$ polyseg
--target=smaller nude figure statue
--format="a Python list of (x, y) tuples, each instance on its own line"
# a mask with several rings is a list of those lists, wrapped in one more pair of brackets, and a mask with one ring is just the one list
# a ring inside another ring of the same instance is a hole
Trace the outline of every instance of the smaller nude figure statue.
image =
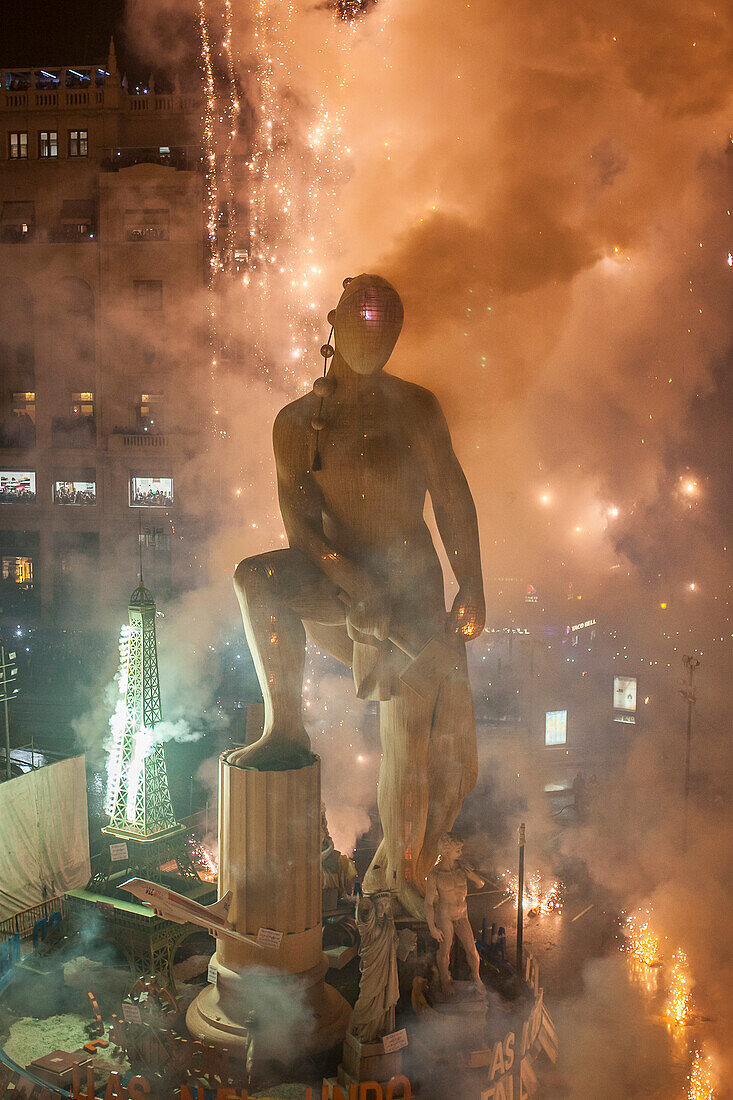
[(457, 936), (464, 948), (474, 984), (483, 992), (484, 988), (479, 975), (480, 962), (467, 912), (467, 893), (469, 880), (478, 886), (484, 886), (484, 881), (472, 868), (461, 861), (464, 840), (456, 835), (447, 832), (440, 838), (439, 857), (428, 875), (425, 901), (427, 922), (432, 937), (438, 942), (437, 963), (442, 992), (447, 996), (453, 993), (453, 984), (449, 969), (450, 957), (454, 936)]
[(336, 849), (328, 828), (325, 806), (322, 801), (321, 806), (321, 867), (322, 885), (324, 889), (333, 888), (337, 889), (340, 897), (352, 897), (358, 877), (354, 863), (349, 857)]
[(394, 1031), (396, 1005), (399, 998), (399, 985), (397, 963), (398, 938), (391, 909), (391, 895), (389, 891), (378, 891), (359, 900), (356, 909), (357, 926), (361, 937), (360, 956), (360, 990), (348, 1028), (349, 1033), (363, 1042), (370, 1043)]

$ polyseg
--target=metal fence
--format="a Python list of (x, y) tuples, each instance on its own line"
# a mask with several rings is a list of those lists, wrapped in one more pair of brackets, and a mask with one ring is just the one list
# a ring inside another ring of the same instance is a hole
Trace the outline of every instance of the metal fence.
[(9, 939), (16, 933), (23, 939), (30, 938), (33, 934), (34, 927), (39, 920), (48, 919), (53, 912), (60, 912), (63, 919), (67, 914), (67, 900), (65, 895), (60, 895), (19, 912), (0, 922), (0, 942)]

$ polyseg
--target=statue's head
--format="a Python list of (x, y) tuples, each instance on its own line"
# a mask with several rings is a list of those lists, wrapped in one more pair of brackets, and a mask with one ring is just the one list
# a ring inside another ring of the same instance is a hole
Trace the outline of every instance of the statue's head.
[(345, 288), (335, 311), (329, 316), (334, 326), (337, 351), (352, 370), (361, 375), (375, 374), (384, 367), (391, 355), (402, 328), (404, 317), (403, 305), (399, 295), (393, 286), (379, 275), (363, 274), (345, 281)]
[(391, 914), (391, 901), (392, 897), (390, 891), (378, 891), (368, 896), (373, 904), (377, 918), (382, 919)]
[(439, 853), (442, 858), (451, 858), (455, 859), (459, 858), (462, 853), (464, 845), (464, 839), (458, 835), (453, 833), (448, 832), (441, 835), (439, 842)]

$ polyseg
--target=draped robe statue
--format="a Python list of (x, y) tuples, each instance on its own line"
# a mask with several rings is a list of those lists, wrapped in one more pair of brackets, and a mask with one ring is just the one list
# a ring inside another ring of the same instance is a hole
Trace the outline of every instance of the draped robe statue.
[(360, 990), (347, 1031), (360, 1041), (370, 1043), (394, 1031), (396, 1005), (399, 998), (399, 985), (397, 963), (397, 948), (398, 938), (391, 910), (391, 895), (385, 891), (361, 899), (357, 905), (356, 920), (361, 939), (360, 950)]
[[(306, 637), (351, 668), (359, 697), (379, 700), (382, 755), (377, 798), (384, 837), (363, 882), (367, 893), (389, 888), (408, 912), (423, 918), (427, 874), (435, 862), (439, 837), (451, 828), (477, 773), (475, 725), (464, 643), (482, 632), (485, 615), (476, 510), (440, 407), (432, 392), (384, 372), (402, 327), (403, 307), (397, 291), (380, 276), (362, 275), (347, 282), (336, 310), (330, 313), (336, 347), (327, 376), (310, 393), (283, 408), (274, 422), (274, 443), (280, 506), (290, 547), (243, 560), (235, 571), (235, 588), (265, 703), (265, 727), (260, 741), (229, 754), (229, 764), (262, 769), (298, 768), (313, 759), (302, 718), (302, 687)], [(399, 679), (410, 660), (389, 638), (398, 634), (414, 652), (436, 637), (448, 646), (454, 658), (451, 672), (435, 677), (427, 694), (419, 695)], [(459, 591), (447, 616), (442, 569), (423, 515), (427, 494)]]

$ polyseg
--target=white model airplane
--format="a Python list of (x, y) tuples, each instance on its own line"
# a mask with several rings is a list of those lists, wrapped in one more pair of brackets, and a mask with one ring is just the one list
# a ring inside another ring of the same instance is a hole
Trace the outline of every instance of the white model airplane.
[(191, 923), (206, 929), (213, 937), (226, 937), (261, 949), (261, 945), (255, 940), (239, 933), (229, 924), (227, 917), (232, 895), (230, 890), (222, 898), (208, 906), (202, 905), (182, 895), (150, 881), (134, 877), (121, 884), (120, 888), (131, 893), (145, 905), (153, 909), (156, 915), (172, 922), (182, 924)]

